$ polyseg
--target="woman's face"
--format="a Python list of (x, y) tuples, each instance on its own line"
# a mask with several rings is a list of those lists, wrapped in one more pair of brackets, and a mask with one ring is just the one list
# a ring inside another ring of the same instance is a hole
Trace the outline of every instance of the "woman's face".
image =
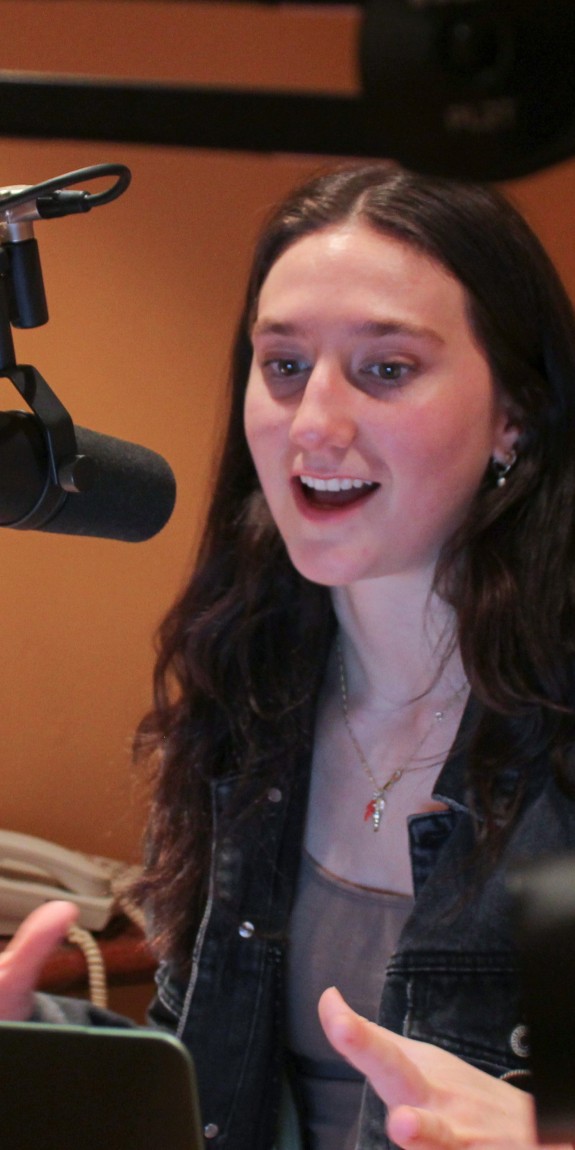
[(269, 508), (296, 568), (311, 581), (339, 587), (362, 579), (424, 571), (431, 577), (441, 546), (461, 522), (493, 455), (504, 459), (519, 434), (493, 382), (486, 356), (476, 342), (467, 316), (464, 289), (442, 266), (400, 241), (379, 234), (363, 223), (350, 223), (303, 237), (280, 256), (263, 284), (253, 331), (253, 357), (245, 403), (245, 428), (250, 449)]

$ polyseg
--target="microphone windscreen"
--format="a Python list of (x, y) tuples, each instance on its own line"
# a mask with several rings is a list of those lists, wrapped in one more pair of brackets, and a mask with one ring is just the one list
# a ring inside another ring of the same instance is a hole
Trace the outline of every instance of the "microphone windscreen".
[(164, 458), (150, 449), (80, 427), (75, 427), (78, 454), (89, 456), (97, 467), (93, 484), (86, 492), (70, 493), (52, 518), (38, 529), (59, 534), (90, 536), (134, 542), (145, 541), (159, 532), (169, 520), (175, 504), (176, 484), (172, 469)]

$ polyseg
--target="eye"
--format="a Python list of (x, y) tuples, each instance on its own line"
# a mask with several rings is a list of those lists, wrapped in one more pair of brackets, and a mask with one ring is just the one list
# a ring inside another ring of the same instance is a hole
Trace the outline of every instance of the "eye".
[(285, 379), (290, 379), (301, 374), (306, 372), (309, 368), (309, 364), (305, 361), (296, 357), (286, 357), (266, 360), (263, 365), (263, 369), (266, 374), (272, 378)]
[(368, 364), (362, 369), (364, 374), (367, 374), (385, 383), (397, 384), (403, 382), (409, 373), (413, 371), (413, 365), (404, 361), (382, 361)]
[(286, 399), (299, 394), (306, 385), (311, 368), (308, 359), (294, 355), (270, 355), (261, 357), (259, 368), (263, 381), (274, 397)]

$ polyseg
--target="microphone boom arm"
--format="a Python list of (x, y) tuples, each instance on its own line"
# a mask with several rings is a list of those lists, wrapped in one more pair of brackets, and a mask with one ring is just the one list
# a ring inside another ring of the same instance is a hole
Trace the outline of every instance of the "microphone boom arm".
[[(43, 487), (31, 510), (3, 525), (21, 529), (37, 529), (53, 518), (70, 494), (88, 491), (95, 481), (96, 469), (90, 457), (79, 453), (73, 421), (68, 411), (36, 367), (29, 364), (17, 364), (11, 327), (36, 327), (48, 322), (48, 314), (38, 247), (33, 235), (32, 220), (84, 211), (115, 198), (129, 185), (130, 171), (123, 165), (100, 165), (62, 176), (35, 186), (0, 189), (0, 246), (0, 377), (10, 380), (33, 414), (19, 412), (2, 414), (0, 421), (0, 438), (24, 433), (32, 444), (41, 437), (47, 465)], [(69, 185), (110, 174), (118, 177), (111, 189), (92, 195), (86, 192), (68, 192)]]

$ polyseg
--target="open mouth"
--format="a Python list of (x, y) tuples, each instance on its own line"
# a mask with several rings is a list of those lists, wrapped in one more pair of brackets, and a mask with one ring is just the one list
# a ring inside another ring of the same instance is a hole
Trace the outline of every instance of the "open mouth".
[(305, 475), (299, 475), (296, 480), (306, 502), (312, 506), (319, 508), (343, 507), (362, 501), (371, 495), (378, 487), (379, 483), (349, 478), (329, 478), (323, 479)]

